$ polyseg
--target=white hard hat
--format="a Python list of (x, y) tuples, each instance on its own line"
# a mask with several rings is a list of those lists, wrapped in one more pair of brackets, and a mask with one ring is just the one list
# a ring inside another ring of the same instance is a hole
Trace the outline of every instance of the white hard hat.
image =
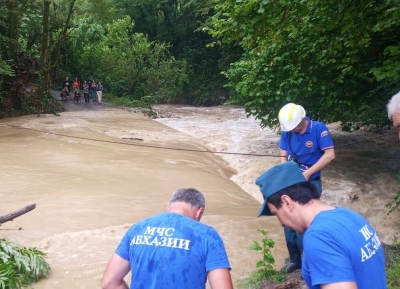
[(279, 121), (281, 126), (281, 130), (284, 131), (290, 131), (296, 127), (298, 125), (299, 125), (302, 120), (306, 115), (306, 113), (303, 107), (299, 105), (297, 105), (293, 103), (289, 103), (284, 106), (283, 106), (279, 112)]

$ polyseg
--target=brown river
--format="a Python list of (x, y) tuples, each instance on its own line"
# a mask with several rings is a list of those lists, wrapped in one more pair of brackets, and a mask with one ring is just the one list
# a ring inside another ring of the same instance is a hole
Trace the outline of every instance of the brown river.
[[(206, 198), (206, 210), (202, 221), (216, 228), (224, 240), (232, 268), (232, 276), (235, 283), (255, 270), (260, 255), (247, 249), (256, 240), (260, 241), (261, 236), (256, 229), (264, 227), (277, 244), (273, 250), (277, 269), (283, 265), (286, 251), (282, 227), (274, 217), (257, 218), (262, 196), (253, 182), (263, 171), (278, 163), (277, 152), (278, 135), (272, 130), (260, 128), (258, 121), (246, 117), (243, 108), (227, 106), (207, 108), (159, 105), (154, 106), (160, 118), (153, 120), (127, 109), (123, 110), (104, 105), (80, 103), (77, 108), (57, 115), (26, 116), (0, 120), (0, 199), (0, 216), (36, 202), (36, 209), (1, 226), (0, 237), (28, 246), (35, 246), (46, 252), (52, 271), (49, 277), (34, 285), (35, 289), (80, 288), (99, 288), (105, 266), (126, 230), (135, 222), (165, 210), (171, 193), (178, 188), (193, 187), (203, 192)], [(389, 243), (399, 231), (398, 214), (386, 215), (385, 204), (392, 200), (398, 188), (395, 181), (396, 172), (400, 170), (400, 144), (396, 136), (389, 131), (379, 135), (363, 132), (348, 134), (342, 133), (337, 124), (329, 125), (335, 142), (337, 159), (324, 170), (323, 199), (331, 204), (347, 206), (366, 216), (377, 230), (382, 241)], [(256, 156), (229, 154), (234, 152), (245, 154), (261, 154), (270, 156)]]

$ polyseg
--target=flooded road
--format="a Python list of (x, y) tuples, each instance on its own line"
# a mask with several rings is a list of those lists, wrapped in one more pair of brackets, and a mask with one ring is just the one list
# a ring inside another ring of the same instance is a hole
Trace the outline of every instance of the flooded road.
[[(132, 223), (165, 210), (171, 193), (178, 188), (193, 187), (203, 192), (206, 198), (206, 210), (202, 221), (216, 228), (220, 233), (226, 245), (231, 264), (233, 279), (237, 280), (251, 272), (259, 258), (257, 254), (247, 250), (254, 240), (260, 240), (262, 236), (255, 230), (267, 227), (274, 239), (282, 244), (281, 226), (274, 220), (256, 219), (260, 204), (229, 179), (234, 171), (220, 158), (212, 154), (193, 152), (189, 150), (205, 151), (205, 147), (192, 137), (152, 120), (124, 110), (107, 108), (99, 110), (88, 110), (65, 112), (60, 115), (27, 116), (0, 120), (0, 152), (1, 214), (5, 214), (33, 203), (37, 204), (36, 210), (2, 225), (1, 229), (23, 229), (19, 231), (0, 231), (2, 237), (27, 246), (35, 246), (46, 252), (52, 268), (50, 278), (35, 284), (34, 288), (99, 288), (102, 274), (109, 259), (126, 230)], [(282, 256), (285, 252), (284, 246), (277, 246), (275, 253)], [(174, 149), (156, 148), (165, 147)]]
[[(60, 115), (27, 116), (0, 120), (0, 184), (0, 215), (6, 214), (32, 203), (37, 203), (37, 209), (1, 226), (1, 229), (24, 229), (20, 231), (0, 231), (1, 236), (27, 246), (36, 246), (46, 252), (53, 271), (49, 278), (34, 285), (35, 289), (72, 288), (99, 288), (102, 274), (109, 259), (126, 230), (135, 222), (165, 210), (171, 193), (178, 188), (193, 187), (203, 192), (206, 198), (206, 210), (202, 221), (216, 228), (225, 242), (232, 267), (232, 277), (235, 282), (253, 271), (260, 256), (246, 249), (262, 236), (255, 230), (259, 228), (267, 229), (277, 245), (273, 252), (277, 262), (277, 269), (282, 266), (286, 251), (282, 229), (275, 218), (257, 218), (261, 197), (254, 181), (263, 171), (278, 163), (277, 150), (278, 135), (273, 130), (261, 129), (257, 120), (246, 118), (243, 108), (225, 106), (209, 108), (158, 105), (154, 108), (161, 117), (154, 121), (127, 110), (89, 105), (80, 104), (80, 109), (61, 113)], [(378, 136), (363, 132), (348, 135), (341, 132), (337, 125), (330, 126), (337, 149), (337, 159), (324, 170), (323, 183), (323, 199), (331, 204), (349, 207), (358, 211), (368, 218), (377, 230), (382, 241), (390, 243), (394, 235), (399, 233), (398, 214), (386, 216), (385, 203), (392, 200), (397, 188), (395, 176), (400, 167), (400, 145), (396, 136)], [(210, 151), (244, 153), (240, 154), (214, 154)], [(264, 154), (269, 156), (250, 156), (245, 154)], [(354, 194), (358, 197), (354, 202), (351, 198)]]

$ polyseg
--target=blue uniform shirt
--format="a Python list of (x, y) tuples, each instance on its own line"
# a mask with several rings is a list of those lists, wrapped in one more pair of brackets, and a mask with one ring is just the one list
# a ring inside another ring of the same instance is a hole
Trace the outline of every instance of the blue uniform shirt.
[(302, 270), (303, 277), (309, 289), (319, 289), (321, 284), (327, 284), (341, 282), (355, 282), (358, 289), (387, 289), (385, 266), (385, 261), (383, 249), (380, 241), (375, 231), (371, 226), (362, 216), (355, 212), (342, 207), (338, 207), (335, 209), (321, 212), (315, 217), (310, 226), (305, 232), (303, 242), (304, 246)]
[(131, 289), (164, 289), (177, 288), (204, 289), (207, 278), (207, 274), (210, 270), (222, 268), (231, 268), (226, 253), (223, 242), (216, 230), (209, 226), (179, 214), (167, 212), (146, 219), (133, 225), (126, 233), (115, 253), (131, 263)]
[[(305, 118), (308, 122), (306, 131), (302, 134), (295, 132), (282, 132), (279, 144), (280, 149), (287, 151), (288, 158), (294, 154), (299, 155), (299, 161), (309, 167), (315, 164), (320, 159), (323, 154), (323, 150), (329, 149), (334, 147), (333, 141), (327, 128), (324, 123), (310, 120), (309, 118)], [(310, 176), (310, 179), (320, 176), (321, 172), (319, 171)], [(291, 134), (290, 141), (290, 146), (289, 143), (289, 134)]]

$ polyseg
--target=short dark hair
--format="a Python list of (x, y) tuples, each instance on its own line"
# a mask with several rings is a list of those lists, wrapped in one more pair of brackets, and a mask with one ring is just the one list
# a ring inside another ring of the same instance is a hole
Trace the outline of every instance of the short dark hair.
[(306, 204), (311, 200), (320, 198), (318, 189), (313, 183), (306, 181), (308, 182), (304, 182), (298, 183), (283, 189), (279, 191), (267, 199), (267, 202), (272, 204), (278, 209), (281, 207), (282, 203), (281, 195), (285, 195), (289, 196), (292, 200), (297, 202), (302, 205)]

